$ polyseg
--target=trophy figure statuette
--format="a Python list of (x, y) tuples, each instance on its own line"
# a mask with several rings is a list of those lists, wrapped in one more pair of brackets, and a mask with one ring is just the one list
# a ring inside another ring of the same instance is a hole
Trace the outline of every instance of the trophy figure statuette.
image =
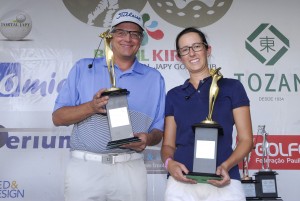
[(105, 57), (111, 84), (111, 87), (106, 90), (106, 91), (102, 93), (102, 96), (109, 96), (109, 100), (106, 106), (109, 126), (110, 130), (111, 137), (111, 141), (107, 143), (107, 148), (110, 149), (114, 148), (118, 148), (123, 145), (132, 142), (137, 142), (141, 140), (137, 137), (134, 137), (132, 129), (131, 122), (128, 110), (127, 96), (130, 92), (126, 89), (123, 89), (116, 86), (116, 82), (114, 66), (114, 57), (113, 52), (110, 46), (110, 43), (113, 36), (108, 28), (108, 30), (100, 34), (100, 36), (105, 42)]
[(212, 115), (216, 98), (217, 98), (219, 92), (219, 88), (217, 84), (218, 81), (223, 77), (220, 71), (221, 68), (214, 69), (216, 68), (211, 68), (210, 70), (210, 74), (212, 77), (212, 81), (209, 93), (209, 113), (207, 118), (205, 119), (207, 120), (203, 120), (202, 123), (207, 124), (217, 124), (216, 122), (212, 120)]
[(270, 150), (269, 143), (267, 137), (268, 137), (268, 133), (266, 133), (265, 128), (265, 126), (262, 126), (262, 131), (263, 129), (262, 136), (263, 136), (262, 149), (263, 154), (262, 157), (262, 167), (261, 171), (271, 171), (269, 164), (270, 160), (269, 159)]
[(209, 180), (218, 180), (223, 179), (218, 175), (216, 175), (217, 161), (217, 152), (218, 136), (223, 134), (223, 128), (216, 122), (212, 119), (215, 102), (217, 98), (219, 92), (218, 81), (223, 77), (219, 70), (222, 68), (210, 68), (210, 74), (212, 78), (212, 82), (210, 87), (209, 96), (209, 110), (207, 118), (199, 123), (193, 125), (193, 127), (195, 134), (194, 154), (193, 165), (193, 170), (189, 172), (186, 176), (197, 181), (199, 183), (205, 183)]
[(106, 62), (108, 69), (110, 79), (111, 83), (111, 88), (107, 89), (110, 91), (118, 90), (121, 89), (116, 87), (116, 83), (114, 67), (114, 61), (113, 52), (110, 47), (110, 43), (113, 36), (110, 34), (110, 30), (108, 28), (108, 30), (100, 34), (100, 36), (103, 40), (104, 38), (105, 46), (105, 54)]

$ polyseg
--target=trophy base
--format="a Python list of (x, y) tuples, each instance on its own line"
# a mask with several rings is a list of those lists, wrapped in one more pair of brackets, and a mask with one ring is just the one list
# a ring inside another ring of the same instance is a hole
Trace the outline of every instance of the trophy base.
[(118, 140), (108, 142), (106, 149), (107, 147), (107, 149), (120, 148), (120, 146), (134, 142), (140, 142), (141, 140), (137, 137), (131, 137), (133, 138), (129, 138)]
[(246, 198), (252, 199), (256, 198), (257, 193), (256, 192), (256, 186), (258, 182), (259, 181), (254, 180), (250, 177), (244, 177), (241, 181), (242, 185)]
[(253, 180), (252, 177), (248, 176), (244, 176), (242, 179), (242, 181), (249, 181)]
[(255, 178), (258, 182), (256, 186), (256, 193), (257, 193), (256, 197), (262, 198), (266, 198), (270, 199), (270, 198), (274, 199), (278, 198), (277, 185), (276, 178), (277, 172), (268, 169), (264, 169), (254, 174)]
[(197, 127), (202, 128), (214, 128), (218, 129), (218, 133), (219, 135), (223, 135), (223, 128), (217, 123), (213, 121), (212, 121), (209, 123), (203, 123), (206, 122), (205, 120), (199, 123), (194, 124), (193, 127), (194, 131)]
[(222, 180), (222, 177), (218, 175), (209, 173), (203, 173), (193, 172), (189, 172), (186, 176), (187, 178), (195, 180), (198, 183), (207, 183), (207, 180)]
[(129, 91), (127, 89), (115, 88), (111, 88), (101, 94), (103, 96), (113, 96), (128, 95), (129, 93)]

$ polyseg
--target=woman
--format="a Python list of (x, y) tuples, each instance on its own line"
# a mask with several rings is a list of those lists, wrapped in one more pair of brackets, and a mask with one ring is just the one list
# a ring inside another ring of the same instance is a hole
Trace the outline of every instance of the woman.
[[(190, 78), (186, 80), (184, 84), (174, 88), (169, 91), (166, 99), (165, 122), (165, 130), (161, 152), (162, 159), (169, 174), (165, 198), (166, 201), (181, 200), (210, 200), (214, 201), (221, 200), (240, 201), (245, 199), (244, 193), (241, 185), (239, 171), (237, 164), (252, 150), (252, 129), (250, 113), (249, 100), (243, 86), (238, 80), (223, 78), (218, 81), (219, 92), (214, 105), (212, 119), (217, 122), (222, 126), (224, 134), (219, 137), (217, 148), (218, 152), (216, 174), (221, 176), (222, 180), (208, 180), (208, 183), (203, 184), (187, 178), (185, 174), (192, 170), (194, 153), (194, 134), (192, 126), (207, 118), (209, 111), (209, 93), (212, 80), (207, 59), (211, 53), (211, 47), (209, 46), (203, 33), (195, 28), (191, 27), (185, 29), (179, 33), (176, 39), (176, 47), (178, 56), (189, 72)], [(237, 131), (237, 138), (238, 142), (234, 152), (232, 149), (232, 135), (234, 124)]]

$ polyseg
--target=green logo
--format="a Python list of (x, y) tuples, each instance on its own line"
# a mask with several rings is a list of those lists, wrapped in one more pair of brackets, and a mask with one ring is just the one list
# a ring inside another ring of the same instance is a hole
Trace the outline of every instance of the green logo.
[(263, 64), (270, 65), (274, 65), (287, 51), (289, 47), (289, 40), (280, 32), (272, 25), (270, 25), (267, 23), (263, 23), (249, 36), (245, 42), (246, 49), (254, 56)]

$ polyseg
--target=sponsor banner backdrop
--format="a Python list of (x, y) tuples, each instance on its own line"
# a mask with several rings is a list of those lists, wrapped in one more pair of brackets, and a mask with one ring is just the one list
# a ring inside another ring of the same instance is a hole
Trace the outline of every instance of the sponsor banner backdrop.
[[(69, 158), (69, 139), (72, 126), (57, 128), (52, 124), (51, 115), (55, 99), (73, 64), (79, 59), (84, 57), (103, 56), (103, 43), (97, 53), (96, 50), (100, 41), (99, 34), (109, 29), (113, 14), (120, 8), (133, 8), (142, 13), (145, 29), (145, 36), (137, 57), (141, 62), (159, 70), (165, 78), (167, 90), (183, 83), (188, 77), (188, 72), (176, 56), (175, 45), (175, 37), (184, 27), (194, 26), (202, 30), (207, 36), (208, 42), (212, 47), (212, 54), (209, 60), (210, 67), (221, 67), (223, 76), (238, 79), (243, 83), (251, 102), (251, 112), (256, 145), (250, 155), (249, 166), (251, 176), (262, 168), (262, 137), (257, 128), (264, 124), (268, 137), (270, 152), (269, 163), (271, 168), (278, 173), (277, 178), (278, 194), (283, 200), (296, 201), (300, 200), (300, 193), (296, 185), (288, 185), (297, 182), (300, 178), (300, 128), (299, 105), (300, 75), (298, 58), (300, 54), (299, 29), (298, 25), (300, 1), (291, 0), (287, 3), (282, 0), (249, 1), (245, 0), (171, 0), (167, 1), (155, 0), (109, 0), (105, 1), (93, 0), (88, 1), (76, 0), (22, 0), (0, 0), (0, 151), (0, 200), (42, 201), (63, 200), (63, 183), (65, 167)], [(160, 159), (160, 145), (145, 149), (145, 162), (148, 172), (148, 201), (162, 201), (166, 183), (166, 173)]]
[[(269, 134), (268, 138), (270, 151), (268, 160), (270, 165), (271, 169), (278, 170), (300, 170), (300, 135), (275, 135)], [(261, 135), (257, 135), (255, 140), (255, 149), (251, 153), (249, 161), (249, 168), (253, 170), (262, 168), (263, 144), (263, 140)]]

